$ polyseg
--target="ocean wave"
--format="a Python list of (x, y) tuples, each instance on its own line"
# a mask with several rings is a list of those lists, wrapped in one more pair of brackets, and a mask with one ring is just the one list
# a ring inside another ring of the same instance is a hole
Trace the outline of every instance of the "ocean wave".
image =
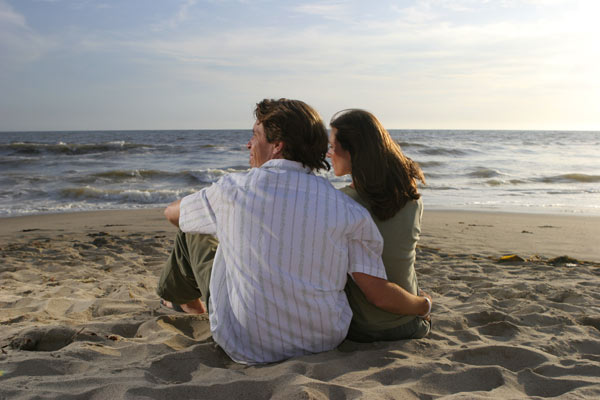
[(572, 189), (567, 189), (563, 190), (550, 190), (546, 192), (547, 194), (554, 195), (570, 195), (591, 194), (595, 194), (600, 193), (600, 190), (592, 190)]
[(348, 186), (352, 181), (350, 175), (339, 176), (339, 177), (334, 175), (332, 170), (327, 172), (321, 171), (317, 172), (317, 175), (326, 178), (335, 188), (339, 189), (343, 187)]
[(586, 183), (591, 183), (600, 182), (600, 175), (592, 175), (577, 173), (572, 173), (568, 174), (565, 174), (553, 176), (539, 178), (538, 181), (545, 183), (569, 183), (573, 182)]
[[(240, 148), (240, 146), (231, 146), (224, 144), (200, 144), (192, 146), (191, 146), (187, 149), (204, 149), (220, 151), (238, 151)], [(246, 149), (245, 146), (242, 148)]]
[(147, 189), (143, 190), (129, 189), (109, 189), (88, 186), (84, 187), (77, 187), (65, 188), (60, 191), (61, 196), (66, 199), (73, 199), (83, 201), (100, 201), (116, 203), (164, 204), (193, 193), (200, 188), (175, 190), (163, 189)]
[(122, 205), (108, 204), (110, 203), (103, 204), (76, 202), (69, 203), (67, 202), (55, 203), (51, 202), (49, 203), (39, 203), (28, 205), (26, 208), (17, 206), (11, 206), (3, 208), (0, 208), (0, 217), (6, 217), (30, 215), (49, 214), (72, 212), (110, 210), (143, 209), (148, 208), (161, 207), (165, 204), (130, 204)]
[(163, 177), (167, 177), (173, 175), (173, 173), (163, 171), (155, 170), (142, 170), (116, 170), (108, 171), (97, 173), (91, 175), (92, 177), (101, 178), (105, 178), (111, 180), (117, 180), (115, 181), (125, 180), (133, 178), (146, 178)]
[(415, 148), (426, 148), (429, 146), (419, 143), (408, 142), (402, 141), (397, 141), (395, 142), (401, 146), (401, 148), (406, 148), (410, 147)]
[(517, 185), (524, 184), (527, 182), (526, 181), (515, 179), (509, 180), (495, 179), (491, 179), (485, 182), (485, 183), (490, 186), (496, 186), (509, 185), (507, 184), (513, 185)]
[(239, 145), (231, 146), (224, 148), (228, 151), (233, 152), (241, 152), (246, 153), (248, 150), (245, 144), (243, 145)]
[(426, 161), (422, 162), (418, 162), (419, 166), (422, 168), (436, 167), (444, 165), (445, 163), (438, 161)]
[(474, 171), (467, 174), (466, 175), (470, 177), (477, 178), (490, 178), (497, 177), (503, 175), (500, 171), (492, 169), (484, 168), (479, 168)]
[(449, 186), (440, 186), (424, 185), (420, 185), (419, 183), (418, 187), (422, 190), (442, 191), (449, 190), (459, 190), (458, 188)]
[[(441, 173), (443, 172), (438, 173), (434, 172), (424, 171), (425, 178), (428, 179), (432, 179), (449, 178), (453, 178), (453, 175), (450, 173)], [(446, 172), (450, 172), (452, 171), (448, 171)]]
[(246, 165), (235, 165), (224, 168), (229, 172), (241, 172), (246, 171), (250, 169), (250, 167), (247, 163)]
[(113, 141), (101, 143), (67, 143), (63, 142), (53, 143), (25, 142), (13, 142), (9, 144), (0, 144), (0, 151), (11, 151), (18, 154), (48, 154), (77, 155), (98, 153), (111, 152), (118, 152), (129, 151), (134, 149), (147, 148), (152, 147), (146, 144), (131, 143), (123, 141)]
[(421, 154), (430, 155), (435, 155), (456, 156), (463, 156), (468, 154), (468, 152), (463, 150), (447, 148), (425, 148), (417, 151)]
[(76, 176), (70, 179), (71, 182), (82, 184), (89, 184), (102, 182), (104, 184), (121, 183), (135, 181), (148, 181), (166, 179), (174, 179), (178, 177), (178, 174), (164, 171), (138, 169), (140, 170), (112, 170), (94, 173), (88, 175)]
[(0, 165), (7, 170), (10, 169), (14, 170), (18, 170), (23, 167), (26, 167), (35, 163), (39, 163), (40, 159), (39, 157), (35, 157), (18, 155), (13, 155), (8, 156), (0, 157)]
[(232, 172), (238, 172), (232, 170), (210, 169), (205, 170), (195, 171), (182, 171), (186, 176), (190, 176), (198, 182), (207, 184), (215, 182), (220, 178), (225, 175)]
[(485, 182), (487, 185), (492, 186), (500, 186), (505, 184), (505, 181), (492, 179)]
[(104, 183), (118, 183), (134, 181), (179, 181), (188, 184), (207, 184), (215, 182), (221, 177), (227, 173), (243, 171), (240, 169), (230, 168), (224, 169), (186, 170), (176, 172), (168, 171), (139, 169), (133, 170), (113, 170), (100, 172), (87, 175), (72, 179), (73, 182), (82, 183), (92, 183), (100, 181)]

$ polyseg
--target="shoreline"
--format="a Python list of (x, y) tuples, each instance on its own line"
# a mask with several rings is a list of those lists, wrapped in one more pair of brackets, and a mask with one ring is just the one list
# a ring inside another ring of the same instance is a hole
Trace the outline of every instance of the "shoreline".
[[(538, 255), (549, 257), (567, 256), (583, 261), (600, 262), (600, 249), (597, 245), (597, 241), (600, 236), (600, 216), (565, 215), (472, 210), (425, 210), (423, 217), (420, 245), (439, 249), (452, 254), (461, 253), (475, 253), (492, 257), (514, 254), (526, 258)], [(162, 208), (82, 211), (75, 212), (19, 216), (0, 218), (0, 240), (9, 241), (13, 237), (25, 237), (27, 233), (56, 231), (55, 233), (101, 230), (111, 232), (126, 231), (153, 232), (177, 232), (164, 218)]]
[[(489, 208), (489, 209), (482, 208), (476, 209), (472, 208), (452, 207), (447, 207), (429, 206), (425, 205), (425, 212), (444, 212), (475, 213), (505, 214), (514, 215), (536, 215), (553, 217), (554, 216), (577, 217), (596, 218), (600, 219), (600, 212), (596, 212), (574, 211), (570, 212), (560, 211), (551, 212), (544, 208), (525, 208), (522, 210)], [(103, 212), (110, 212), (145, 211), (157, 209), (163, 210), (168, 204), (166, 202), (164, 206), (137, 207), (125, 208), (84, 209), (80, 210), (58, 211), (48, 211), (25, 214), (12, 215), (4, 214), (0, 214), (0, 221), (7, 219), (26, 217), (37, 217), (51, 215), (88, 213)]]

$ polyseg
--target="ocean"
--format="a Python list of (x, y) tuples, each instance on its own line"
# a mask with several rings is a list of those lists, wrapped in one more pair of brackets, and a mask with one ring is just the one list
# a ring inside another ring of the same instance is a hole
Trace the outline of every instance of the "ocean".
[[(6, 132), (0, 132), (0, 217), (93, 210), (163, 207), (175, 200), (211, 184), (227, 173), (248, 170), (248, 155), (246, 144), (252, 134), (250, 130), (170, 130), (164, 131)], [(426, 209), (447, 209), (559, 214), (600, 215), (600, 132), (542, 131), (389, 130), (407, 156), (420, 163), (426, 177), (426, 184), (420, 187)], [(328, 178), (336, 188), (350, 183), (350, 177), (336, 178), (331, 171), (319, 173)]]

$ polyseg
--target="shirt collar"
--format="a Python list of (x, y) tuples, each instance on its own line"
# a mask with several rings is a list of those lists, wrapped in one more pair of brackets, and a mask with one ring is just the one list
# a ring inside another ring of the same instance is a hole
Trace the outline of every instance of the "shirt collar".
[(311, 173), (312, 172), (310, 168), (302, 165), (302, 163), (295, 161), (284, 159), (271, 159), (263, 164), (260, 168), (289, 170), (307, 173)]

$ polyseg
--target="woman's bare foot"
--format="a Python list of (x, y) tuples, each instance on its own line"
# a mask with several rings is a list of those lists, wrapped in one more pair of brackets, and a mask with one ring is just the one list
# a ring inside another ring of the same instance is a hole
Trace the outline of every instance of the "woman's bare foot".
[(197, 299), (185, 304), (176, 305), (171, 302), (161, 299), (161, 304), (168, 308), (178, 311), (184, 312), (190, 314), (202, 314), (207, 312), (205, 307), (201, 300)]

